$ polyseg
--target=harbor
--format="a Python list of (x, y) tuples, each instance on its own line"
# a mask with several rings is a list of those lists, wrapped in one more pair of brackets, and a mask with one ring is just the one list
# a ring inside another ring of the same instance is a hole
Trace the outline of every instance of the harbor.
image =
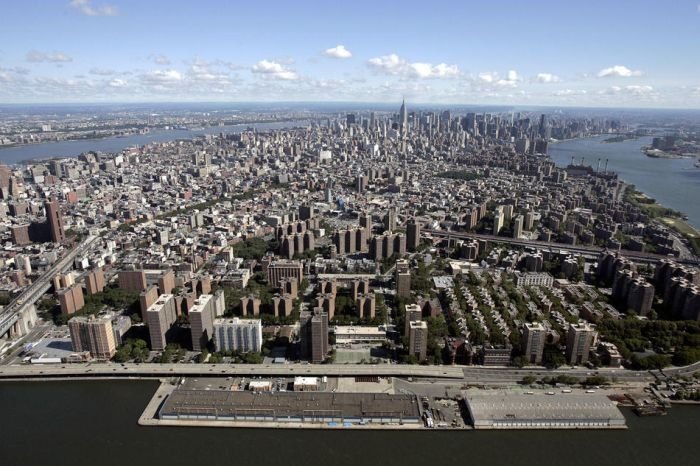
[[(631, 406), (627, 401), (644, 398), (644, 391), (632, 390), (633, 395), (626, 395), (621, 388), (600, 389), (507, 387), (492, 388), (474, 387), (453, 382), (421, 380), (408, 381), (391, 377), (304, 377), (269, 379), (249, 379), (232, 377), (188, 379), (182, 377), (163, 380), (137, 422), (143, 426), (227, 427), (233, 428), (417, 430), (528, 429), (626, 429), (626, 419), (617, 405)], [(639, 406), (649, 409), (654, 405), (639, 402)]]

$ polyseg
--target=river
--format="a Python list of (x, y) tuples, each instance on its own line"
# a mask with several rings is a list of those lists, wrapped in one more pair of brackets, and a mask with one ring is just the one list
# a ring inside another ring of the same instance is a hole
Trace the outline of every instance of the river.
[(636, 185), (637, 189), (652, 197), (665, 206), (678, 210), (688, 215), (688, 222), (696, 228), (700, 228), (700, 169), (694, 167), (695, 159), (660, 159), (648, 157), (640, 150), (642, 146), (651, 144), (652, 137), (643, 137), (616, 143), (606, 143), (600, 142), (610, 136), (595, 137), (563, 141), (549, 146), (549, 155), (557, 165), (563, 167), (571, 163), (572, 155), (576, 160), (577, 165), (584, 157), (584, 164), (597, 167), (597, 159), (601, 159), (601, 171), (608, 158), (608, 170), (616, 172), (623, 181)]
[(122, 137), (118, 137), (42, 143), (0, 148), (0, 162), (6, 164), (14, 164), (24, 161), (43, 158), (60, 157), (74, 157), (88, 151), (113, 152), (118, 152), (126, 148), (156, 142), (164, 142), (179, 139), (189, 139), (205, 134), (238, 133), (250, 128), (254, 128), (258, 130), (277, 129), (298, 126), (304, 126), (308, 124), (309, 120), (300, 120), (298, 121), (241, 124), (218, 127), (209, 127), (196, 130), (173, 129), (173, 130), (156, 129), (146, 134), (138, 134)]
[(93, 381), (0, 382), (0, 410), (3, 424), (0, 451), (0, 464), (10, 466), (69, 464), (74, 466), (231, 464), (254, 465), (414, 465), (506, 465), (539, 466), (550, 463), (572, 466), (631, 465), (679, 465), (695, 463), (700, 456), (700, 444), (697, 440), (697, 428), (700, 423), (700, 407), (676, 406), (666, 417), (638, 418), (626, 410), (629, 429), (624, 431), (461, 431), (436, 432), (285, 430), (174, 427), (140, 427), (136, 422), (158, 384), (152, 381)]

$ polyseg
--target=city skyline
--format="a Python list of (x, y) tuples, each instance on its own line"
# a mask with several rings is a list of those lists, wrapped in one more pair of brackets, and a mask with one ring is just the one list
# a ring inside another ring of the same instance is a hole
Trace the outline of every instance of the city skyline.
[(598, 2), (574, 6), (545, 1), (527, 5), (510, 1), (487, 5), (476, 3), (461, 5), (437, 2), (427, 12), (416, 3), (386, 4), (353, 3), (352, 8), (311, 2), (301, 5), (274, 4), (263, 12), (253, 6), (206, 2), (197, 5), (111, 0), (68, 0), (49, 3), (27, 2), (8, 4), (3, 12), (7, 22), (0, 33), (0, 103), (175, 102), (276, 102), (280, 101), (395, 102), (403, 98), (418, 104), (532, 105), (602, 107), (700, 108), (700, 65), (690, 59), (700, 42), (700, 5), (695, 1), (678, 1), (670, 5), (649, 1), (609, 5)]

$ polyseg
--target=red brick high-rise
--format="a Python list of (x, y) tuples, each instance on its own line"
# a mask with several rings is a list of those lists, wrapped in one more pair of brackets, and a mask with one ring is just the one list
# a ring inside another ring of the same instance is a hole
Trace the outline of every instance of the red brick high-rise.
[(49, 199), (45, 204), (48, 225), (50, 233), (51, 242), (62, 242), (65, 240), (65, 236), (63, 219), (60, 212), (60, 208), (57, 200), (53, 199)]

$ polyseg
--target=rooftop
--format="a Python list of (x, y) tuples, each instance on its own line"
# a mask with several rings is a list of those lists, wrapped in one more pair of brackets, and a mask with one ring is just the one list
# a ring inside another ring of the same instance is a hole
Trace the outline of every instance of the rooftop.
[(341, 416), (345, 418), (375, 418), (382, 417), (391, 418), (418, 419), (420, 415), (416, 397), (408, 395), (395, 395), (375, 393), (336, 393), (314, 392), (284, 392), (258, 393), (239, 391), (207, 390), (194, 390), (176, 389), (165, 401), (160, 411), (160, 416), (196, 415), (214, 415), (219, 416), (252, 415), (257, 413), (264, 416), (287, 417), (296, 417), (307, 415)]

